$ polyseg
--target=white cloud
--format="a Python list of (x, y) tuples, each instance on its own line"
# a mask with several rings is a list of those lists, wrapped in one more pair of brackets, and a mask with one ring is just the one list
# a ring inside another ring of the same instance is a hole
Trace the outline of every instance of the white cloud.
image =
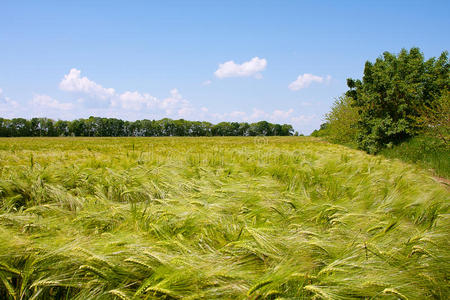
[(254, 108), (253, 111), (253, 113), (249, 116), (249, 120), (256, 120), (263, 119), (268, 117), (268, 114), (262, 110)]
[(219, 78), (234, 77), (246, 77), (253, 76), (258, 79), (262, 78), (262, 76), (259, 72), (263, 71), (266, 67), (267, 63), (266, 59), (260, 59), (259, 57), (255, 57), (248, 61), (241, 64), (237, 64), (233, 61), (228, 61), (222, 64), (219, 64), (219, 68), (215, 71), (214, 75)]
[(20, 103), (11, 99), (11, 98), (7, 96), (3, 93), (3, 89), (0, 88), (0, 117), (9, 119), (13, 118), (22, 117), (26, 117), (28, 112), (29, 112), (29, 107), (22, 105), (18, 104)]
[(183, 98), (183, 97), (176, 88), (170, 91), (170, 96), (161, 100), (149, 94), (142, 94), (136, 91), (133, 92), (127, 91), (119, 95), (115, 95), (111, 100), (111, 108), (120, 108), (126, 110), (145, 112), (159, 114), (164, 113), (163, 117), (189, 117), (195, 110), (191, 105), (189, 101)]
[[(114, 110), (120, 109), (124, 111), (134, 111), (140, 115), (146, 113), (166, 117), (186, 117), (191, 115), (195, 110), (188, 100), (184, 99), (177, 89), (170, 90), (170, 96), (161, 100), (147, 93), (143, 93), (136, 91), (126, 91), (122, 93), (116, 93), (115, 89), (111, 88), (105, 88), (99, 84), (85, 77), (80, 77), (81, 71), (74, 68), (66, 75), (65, 75), (59, 86), (61, 90), (72, 92), (77, 92), (85, 94), (94, 100), (102, 100), (99, 104), (94, 101), (86, 101), (82, 99), (77, 103), (82, 104), (89, 104), (91, 107), (100, 106), (104, 108), (105, 100), (108, 100), (109, 106), (108, 111), (112, 112)], [(58, 105), (48, 100), (46, 104)]]
[(251, 122), (257, 120), (264, 119), (264, 118), (269, 116), (269, 114), (268, 114), (262, 110), (254, 108), (252, 111), (252, 113), (248, 113), (243, 111), (233, 111), (229, 113), (212, 113), (211, 116), (213, 117), (214, 121), (236, 121)]
[(144, 108), (152, 108), (157, 104), (158, 100), (154, 97), (148, 94), (142, 94), (136, 91), (133, 92), (127, 91), (115, 97), (111, 101), (111, 107), (120, 107), (124, 109), (135, 110), (140, 110)]
[(9, 113), (18, 108), (19, 108), (19, 103), (11, 99), (3, 94), (3, 89), (0, 88), (0, 112), (5, 113)]
[(67, 75), (65, 75), (59, 85), (60, 89), (64, 91), (75, 92), (79, 92), (84, 93), (92, 97), (98, 98), (104, 100), (111, 97), (115, 94), (115, 90), (112, 88), (105, 88), (98, 84), (90, 80), (86, 77), (80, 77), (81, 71), (74, 68), (72, 68)]
[(165, 111), (166, 115), (174, 115), (178, 117), (187, 117), (191, 115), (195, 111), (188, 100), (184, 99), (176, 88), (170, 91), (170, 97), (168, 97), (159, 102), (159, 108)]
[(207, 80), (203, 82), (202, 85), (205, 86), (209, 85), (213, 82), (211, 80)]
[(74, 108), (72, 107), (74, 107), (72, 103), (62, 103), (55, 99), (54, 99), (47, 95), (35, 95), (31, 101), (30, 104), (35, 106), (39, 106), (37, 107), (45, 109), (47, 108), (59, 110), (69, 110)]
[[(184, 118), (190, 120), (207, 120), (214, 123), (223, 121), (254, 122), (265, 120), (275, 123), (286, 123), (291, 124), (297, 129), (311, 130), (318, 126), (320, 120), (314, 115), (297, 115), (292, 108), (286, 110), (278, 109), (271, 111), (266, 111), (256, 108), (250, 111), (241, 111), (237, 110), (229, 112), (215, 113), (206, 107), (195, 107), (186, 99), (182, 96), (178, 89), (172, 89), (169, 96), (165, 98), (158, 98), (146, 93), (142, 93), (138, 91), (126, 91), (118, 94), (114, 89), (107, 89), (85, 77), (80, 77), (81, 72), (73, 68), (60, 83), (60, 89), (67, 91), (76, 91), (88, 97), (74, 98), (72, 103), (61, 102), (47, 95), (38, 94), (23, 105), (5, 96), (0, 88), (0, 115), (7, 118), (44, 116), (54, 118), (71, 119), (91, 116), (123, 118), (129, 120), (148, 118), (160, 119), (165, 117), (174, 118)], [(95, 105), (95, 99), (100, 99), (103, 105)], [(310, 105), (309, 101), (299, 105), (303, 106)], [(321, 80), (325, 82), (330, 80), (329, 76)]]
[[(324, 78), (322, 77), (307, 73), (298, 76), (296, 80), (289, 84), (288, 88), (294, 91), (302, 89), (307, 87), (311, 85), (313, 82), (322, 83), (324, 82)], [(326, 81), (330, 81), (331, 80), (331, 76), (329, 75), (326, 77)]]
[(189, 118), (193, 116), (194, 116), (195, 109), (191, 107), (185, 107), (178, 109), (177, 113), (177, 117), (182, 118)]
[(236, 118), (234, 119), (240, 120), (247, 119), (247, 114), (245, 112), (239, 111), (234, 111), (230, 113), (229, 112), (229, 116), (232, 118)]
[(274, 110), (270, 116), (270, 120), (273, 121), (281, 121), (281, 120), (285, 121), (291, 116), (294, 111), (292, 108), (286, 111), (280, 110)]
[(303, 107), (307, 107), (312, 106), (312, 103), (307, 101), (303, 101), (298, 104)]
[(243, 111), (233, 111), (229, 113), (214, 113), (210, 114), (214, 122), (225, 121), (253, 122), (264, 120), (272, 122), (291, 123), (298, 120), (297, 118), (292, 116), (294, 113), (294, 109), (282, 110), (275, 110), (271, 112), (267, 112), (261, 109), (253, 108), (252, 112), (248, 113)]
[[(174, 118), (182, 118), (190, 120), (208, 120), (214, 123), (223, 121), (254, 122), (265, 120), (275, 123), (286, 123), (291, 124), (298, 128), (307, 128), (315, 126), (316, 115), (297, 115), (292, 108), (286, 110), (278, 109), (271, 111), (266, 111), (256, 108), (250, 111), (241, 111), (237, 110), (229, 112), (215, 113), (206, 107), (194, 107), (191, 102), (184, 98), (176, 87), (170, 91), (170, 95), (164, 98), (158, 98), (146, 93), (135, 91), (116, 92), (114, 88), (106, 88), (86, 77), (81, 77), (81, 71), (74, 68), (65, 76), (59, 85), (61, 90), (80, 93), (82, 98), (74, 98), (72, 103), (61, 102), (47, 95), (36, 95), (28, 103), (32, 109), (24, 109), (16, 102), (4, 96), (2, 88), (0, 91), (0, 112), (5, 116), (26, 116), (39, 114), (43, 116), (70, 119), (93, 115), (107, 117), (125, 118), (129, 120), (136, 119), (151, 118), (160, 119), (165, 117)], [(240, 65), (236, 64), (232, 61), (221, 64), (215, 75), (220, 78), (235, 76), (261, 76), (260, 72), (266, 68), (266, 60), (255, 57), (251, 60)], [(294, 90), (306, 87), (313, 82), (323, 83), (330, 81), (330, 75), (324, 78), (310, 74), (302, 74), (289, 87)], [(310, 105), (310, 102), (299, 104), (303, 106)], [(211, 84), (210, 79), (203, 84)]]
[(294, 117), (291, 118), (291, 121), (297, 124), (307, 124), (309, 123), (316, 118), (316, 115), (314, 114), (312, 115), (301, 115)]
[[(203, 119), (208, 118), (216, 120), (222, 120), (227, 119), (232, 120), (251, 121), (266, 119), (278, 119), (282, 117), (283, 111), (275, 111), (273, 117), (271, 114), (255, 108), (251, 113), (236, 111), (229, 113), (211, 113), (206, 107), (196, 108), (186, 99), (181, 95), (179, 91), (175, 88), (170, 91), (170, 96), (160, 99), (149, 94), (136, 91), (126, 91), (122, 93), (118, 93), (112, 88), (104, 88), (99, 84), (85, 77), (81, 77), (81, 71), (73, 67), (60, 83), (60, 88), (65, 91), (83, 93), (93, 99), (89, 100), (83, 98), (79, 98), (76, 104), (80, 106), (79, 110), (88, 110), (83, 106), (88, 105), (91, 112), (99, 112), (108, 113), (112, 115), (124, 115), (147, 116), (158, 118), (168, 117), (177, 118)], [(266, 65), (266, 60), (256, 57), (251, 60), (240, 65), (238, 65), (233, 62), (227, 62), (222, 65), (216, 73), (217, 77), (238, 76), (261, 76), (258, 72), (263, 70)], [(33, 104), (50, 107), (62, 110), (67, 110), (73, 107), (73, 104), (60, 103), (56, 100), (44, 95), (38, 95), (33, 100)], [(96, 98), (102, 100), (98, 108), (95, 102)], [(105, 104), (104, 100), (108, 100), (109, 106), (100, 105)], [(212, 80), (207, 80), (203, 84), (210, 84)]]

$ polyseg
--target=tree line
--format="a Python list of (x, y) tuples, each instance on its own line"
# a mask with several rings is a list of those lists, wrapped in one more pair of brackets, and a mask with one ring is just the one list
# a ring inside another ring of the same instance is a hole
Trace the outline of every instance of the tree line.
[(418, 48), (403, 49), (397, 54), (386, 52), (373, 62), (366, 61), (362, 79), (347, 79), (348, 91), (336, 100), (326, 118), (326, 123), (322, 124), (320, 129), (313, 132), (312, 136), (324, 136), (331, 141), (344, 144), (356, 144), (359, 148), (371, 153), (376, 153), (384, 148), (397, 144), (417, 135), (426, 134), (441, 142), (444, 146), (448, 146), (450, 131), (450, 68), (448, 52), (444, 51), (438, 58), (433, 57), (425, 61), (424, 55)]
[(223, 122), (216, 124), (206, 122), (182, 120), (184, 119), (174, 120), (166, 118), (159, 120), (148, 120), (126, 121), (114, 118), (103, 118), (90, 116), (88, 119), (78, 119), (71, 121), (57, 120), (57, 121), (47, 118), (33, 118), (29, 120), (22, 118), (18, 118), (8, 119), (0, 118), (0, 137), (25, 137), (42, 136), (46, 137), (65, 136), (106, 137), (137, 136), (250, 136), (286, 136), (293, 135), (294, 131), (292, 126), (288, 124), (273, 124), (266, 121), (262, 121), (254, 123), (240, 122)]

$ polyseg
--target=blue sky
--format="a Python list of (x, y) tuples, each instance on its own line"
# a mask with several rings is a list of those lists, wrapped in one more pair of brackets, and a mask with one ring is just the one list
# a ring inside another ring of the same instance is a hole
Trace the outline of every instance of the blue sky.
[(436, 56), (450, 47), (450, 1), (6, 1), (0, 1), (0, 117), (50, 117), (56, 119), (72, 119), (91, 115), (127, 119), (159, 119), (165, 117), (216, 122), (225, 121), (257, 121), (263, 119), (279, 123), (290, 123), (301, 133), (308, 134), (321, 124), (334, 99), (346, 91), (346, 77), (361, 78), (365, 60), (374, 60), (385, 51), (398, 53), (401, 48), (419, 47), (427, 57)]

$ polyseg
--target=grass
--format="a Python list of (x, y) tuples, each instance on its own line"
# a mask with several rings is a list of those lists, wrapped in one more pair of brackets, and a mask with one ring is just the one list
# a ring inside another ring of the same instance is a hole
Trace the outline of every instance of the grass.
[(300, 137), (242, 138), (40, 138), (0, 139), (0, 299), (313, 299), (447, 299), (450, 294), (448, 275), (450, 271), (449, 232), (450, 227), (449, 192), (434, 180), (431, 174), (417, 167), (309, 138)]
[(396, 145), (390, 148), (383, 149), (380, 154), (390, 159), (399, 159), (405, 162), (416, 164), (426, 169), (431, 169), (436, 176), (444, 177), (450, 180), (450, 147), (442, 144), (439, 140), (424, 136), (416, 136), (398, 145)]

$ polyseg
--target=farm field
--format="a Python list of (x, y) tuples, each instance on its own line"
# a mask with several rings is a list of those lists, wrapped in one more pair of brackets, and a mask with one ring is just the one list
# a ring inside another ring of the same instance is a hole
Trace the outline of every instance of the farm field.
[(410, 165), (305, 137), (254, 137), (173, 138), (22, 138), (0, 139), (0, 299), (449, 299), (450, 239), (449, 191), (425, 171)]

